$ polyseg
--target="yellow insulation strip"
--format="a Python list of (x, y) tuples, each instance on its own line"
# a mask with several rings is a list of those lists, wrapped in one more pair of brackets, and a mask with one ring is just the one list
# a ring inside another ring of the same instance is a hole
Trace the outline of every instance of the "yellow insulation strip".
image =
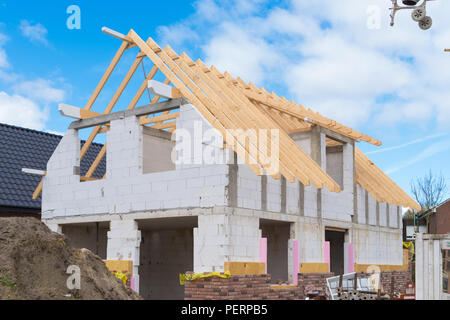
[(199, 279), (211, 277), (215, 276), (226, 279), (230, 277), (231, 275), (230, 271), (226, 271), (225, 273), (213, 272), (205, 274), (206, 273), (200, 273), (184, 274), (180, 274), (179, 277), (180, 281), (180, 285), (184, 285), (186, 280), (187, 281), (191, 281)]
[(126, 273), (115, 272), (111, 273), (117, 278), (121, 280), (124, 284), (124, 285), (128, 285), (127, 284), (128, 277)]

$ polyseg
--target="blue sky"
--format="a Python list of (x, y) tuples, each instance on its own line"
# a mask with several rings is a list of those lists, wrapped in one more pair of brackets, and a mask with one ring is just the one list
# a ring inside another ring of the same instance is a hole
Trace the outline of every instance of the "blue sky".
[[(131, 27), (143, 38), (152, 37), (162, 45), (169, 44), (178, 52), (185, 51), (195, 59), (199, 58), (244, 79), (320, 112), (382, 141), (384, 146), (377, 147), (362, 143), (357, 146), (409, 193), (409, 180), (428, 171), (442, 172), (450, 183), (450, 55), (442, 50), (450, 45), (450, 3), (444, 0), (430, 2), (428, 10), (433, 19), (433, 27), (427, 31), (420, 30), (406, 11), (398, 13), (395, 28), (389, 27), (389, 0), (309, 1), (305, 0), (277, 1), (254, 0), (142, 1), (115, 2), (109, 1), (0, 1), (0, 122), (54, 132), (64, 132), (71, 121), (57, 114), (57, 105), (62, 102), (83, 107), (121, 42), (102, 33), (100, 28), (105, 25), (125, 34)], [(138, 52), (132, 50), (124, 58), (92, 109), (98, 112), (103, 110)], [(68, 30), (66, 9), (71, 5), (79, 5), (81, 12), (81, 30)], [(127, 91), (117, 104), (119, 108), (130, 100), (143, 79), (143, 71), (139, 68)], [(148, 97), (144, 95), (139, 104), (148, 103)], [(148, 62), (144, 68), (149, 71), (151, 66)]]

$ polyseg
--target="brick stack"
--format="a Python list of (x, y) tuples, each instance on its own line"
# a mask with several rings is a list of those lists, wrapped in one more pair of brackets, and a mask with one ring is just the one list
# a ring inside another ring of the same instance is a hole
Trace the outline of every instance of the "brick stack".
[[(384, 292), (391, 294), (392, 280), (393, 282), (393, 289), (395, 293), (406, 293), (406, 285), (408, 281), (411, 281), (411, 271), (382, 271), (380, 277), (382, 287)], [(370, 277), (371, 274), (368, 273), (358, 272), (358, 278), (362, 277), (363, 278)]]
[(313, 289), (310, 291), (315, 291), (321, 295), (327, 295), (327, 285), (326, 278), (333, 277), (335, 273), (313, 273), (309, 274), (298, 274), (298, 284), (300, 289), (301, 295), (301, 299), (306, 299), (306, 294), (309, 289)]
[(333, 276), (333, 273), (324, 273), (322, 274), (299, 274), (299, 284), (287, 286), (271, 285), (271, 276), (267, 274), (259, 275), (234, 275), (227, 279), (216, 277), (203, 278), (192, 281), (186, 281), (185, 286), (185, 300), (303, 300), (305, 297), (304, 288), (311, 285), (318, 288), (318, 291), (324, 293), (326, 290), (326, 278)]
[(258, 300), (269, 295), (270, 279), (270, 275), (263, 274), (265, 275), (234, 275), (227, 279), (216, 277), (212, 277), (194, 280), (195, 281), (186, 281), (185, 286), (185, 300)]
[(263, 296), (261, 300), (302, 300), (303, 295), (302, 291), (299, 286), (287, 286), (287, 288), (282, 288), (282, 286), (270, 286), (269, 294), (267, 296)]

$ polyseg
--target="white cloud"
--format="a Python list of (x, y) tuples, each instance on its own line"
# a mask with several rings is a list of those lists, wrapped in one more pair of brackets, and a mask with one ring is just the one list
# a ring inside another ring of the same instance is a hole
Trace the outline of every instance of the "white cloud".
[[(31, 128), (38, 130), (43, 130), (49, 117), (49, 110), (50, 104), (62, 101), (65, 97), (67, 88), (61, 89), (56, 87), (53, 81), (40, 78), (33, 80), (24, 80), (24, 76), (14, 72), (12, 67), (7, 59), (7, 53), (1, 46), (8, 42), (8, 37), (0, 33), (0, 83), (4, 84), (0, 93), (0, 122)], [(39, 26), (35, 28), (26, 28), (27, 24), (22, 21), (23, 32), (34, 41), (40, 41), (46, 44), (45, 34)], [(63, 80), (58, 79), (59, 86), (69, 87)], [(13, 94), (7, 92), (12, 90)]]
[(6, 92), (0, 91), (0, 122), (23, 127), (41, 130), (45, 127), (45, 123), (48, 118), (48, 110), (43, 110), (33, 101), (19, 95), (8, 95)]
[[(380, 127), (405, 123), (431, 125), (435, 120), (444, 129), (450, 120), (450, 95), (448, 88), (450, 73), (443, 70), (450, 70), (450, 54), (443, 53), (443, 48), (449, 46), (450, 28), (447, 15), (450, 10), (450, 1), (430, 2), (428, 10), (434, 21), (433, 27), (427, 31), (420, 30), (407, 11), (397, 13), (395, 28), (389, 26), (389, 0), (379, 4), (381, 28), (371, 31), (367, 26), (369, 3), (362, 1), (339, 1), (333, 0), (311, 1), (297, 0), (287, 1), (277, 7), (261, 10), (264, 1), (251, 1), (244, 7), (238, 7), (239, 1), (234, 0), (225, 1), (201, 0), (196, 2), (196, 13), (174, 26), (167, 26), (165, 30), (172, 30), (177, 37), (177, 43), (190, 42), (194, 48), (202, 48), (201, 58), (205, 61), (244, 79), (264, 86), (270, 91), (273, 86), (281, 87), (295, 101), (351, 126), (361, 127), (370, 122)], [(170, 37), (160, 34), (163, 39), (170, 43)], [(324, 21), (329, 27), (324, 30), (320, 26)], [(190, 32), (175, 32), (184, 28)], [(191, 33), (199, 36), (190, 38)]]
[(17, 84), (12, 87), (15, 93), (23, 95), (34, 100), (41, 101), (45, 103), (60, 102), (64, 100), (65, 94), (64, 90), (53, 87), (53, 83), (49, 80), (43, 79), (38, 79), (31, 81), (24, 81)]
[(0, 68), (9, 68), (10, 66), (10, 64), (9, 64), (6, 52), (2, 47), (8, 40), (9, 38), (5, 35), (1, 33), (0, 34)]
[(65, 133), (63, 132), (52, 130), (45, 130), (45, 132), (52, 134), (58, 135), (60, 136), (64, 136)]
[(47, 35), (48, 31), (47, 30), (43, 25), (39, 23), (33, 24), (26, 20), (22, 20), (20, 24), (19, 28), (23, 35), (29, 39), (32, 42), (45, 45), (47, 46), (49, 44), (47, 39)]
[(205, 54), (205, 62), (209, 64), (214, 64), (220, 71), (227, 71), (235, 76), (239, 76), (245, 80), (255, 83), (261, 83), (270, 71), (268, 67), (283, 59), (268, 44), (263, 41), (251, 39), (245, 31), (232, 24), (225, 24), (222, 29), (222, 32), (203, 47)]
[(189, 40), (194, 40), (199, 38), (197, 34), (191, 29), (187, 26), (182, 24), (177, 24), (179, 25), (174, 25), (169, 27), (165, 26), (160, 26), (162, 27), (157, 28), (157, 32), (160, 37), (164, 39), (164, 44), (169, 44), (172, 46), (180, 46), (188, 39), (185, 37), (189, 36)]
[(7, 68), (9, 67), (9, 63), (7, 58), (6, 51), (4, 49), (0, 48), (0, 68)]

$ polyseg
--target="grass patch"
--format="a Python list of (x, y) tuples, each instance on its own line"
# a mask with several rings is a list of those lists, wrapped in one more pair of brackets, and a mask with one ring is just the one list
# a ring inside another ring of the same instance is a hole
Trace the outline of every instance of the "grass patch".
[(16, 287), (16, 283), (10, 279), (6, 276), (1, 276), (0, 274), (0, 285), (6, 287), (10, 287), (8, 288), (15, 289)]

